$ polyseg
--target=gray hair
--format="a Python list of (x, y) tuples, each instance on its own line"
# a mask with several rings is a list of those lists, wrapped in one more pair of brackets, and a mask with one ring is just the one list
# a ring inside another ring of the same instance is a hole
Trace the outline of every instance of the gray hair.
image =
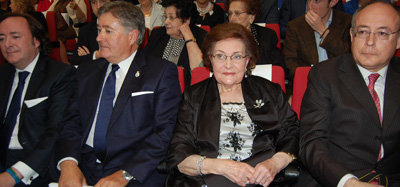
[(125, 29), (126, 33), (136, 29), (139, 31), (139, 35), (136, 42), (137, 45), (140, 45), (143, 39), (143, 38), (145, 31), (145, 25), (144, 16), (141, 10), (136, 6), (130, 3), (122, 1), (114, 1), (112, 2), (108, 2), (103, 5), (99, 10), (98, 15), (98, 17), (106, 13), (111, 13), (114, 17), (118, 19), (120, 23)]
[[(356, 25), (356, 19), (359, 14), (362, 10), (368, 6), (376, 3), (380, 3), (385, 4), (393, 8), (397, 13), (397, 14), (399, 17), (400, 18), (400, 13), (398, 9), (397, 9), (391, 4), (383, 0), (377, 0), (373, 1), (357, 9), (355, 13), (353, 14), (351, 24), (352, 29), (355, 29)], [(400, 26), (400, 19), (399, 20), (398, 26)]]

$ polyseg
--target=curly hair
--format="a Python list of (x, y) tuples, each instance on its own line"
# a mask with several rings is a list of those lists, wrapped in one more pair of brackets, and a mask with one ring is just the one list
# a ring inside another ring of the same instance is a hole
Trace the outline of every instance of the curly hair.
[(241, 25), (236, 23), (223, 23), (225, 24), (220, 24), (212, 28), (210, 32), (207, 35), (204, 41), (202, 46), (203, 60), (204, 66), (209, 68), (212, 72), (212, 64), (210, 58), (214, 50), (215, 44), (220, 41), (231, 38), (234, 38), (242, 40), (245, 46), (246, 54), (250, 59), (248, 64), (246, 68), (247, 68), (246, 75), (250, 75), (256, 64), (258, 56), (258, 50), (257, 45), (255, 41), (251, 32), (247, 29)]
[(246, 12), (249, 14), (254, 15), (258, 15), (261, 9), (259, 8), (261, 8), (261, 4), (260, 0), (229, 0), (228, 4), (228, 8), (229, 7), (231, 3), (237, 1), (242, 2), (246, 5), (245, 9), (246, 7)]
[(191, 17), (193, 9), (193, 2), (190, 0), (165, 0), (162, 2), (162, 6), (165, 8), (172, 6), (174, 6), (177, 10), (177, 17), (183, 20), (184, 21), (188, 20)]

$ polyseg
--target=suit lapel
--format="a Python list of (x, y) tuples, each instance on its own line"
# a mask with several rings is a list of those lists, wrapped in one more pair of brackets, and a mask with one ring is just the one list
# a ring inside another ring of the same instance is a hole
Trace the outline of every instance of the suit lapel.
[(393, 124), (393, 121), (395, 117), (399, 110), (400, 104), (400, 68), (399, 64), (400, 62), (394, 58), (393, 58), (391, 63), (389, 65), (387, 73), (385, 85), (384, 102), (383, 123), (382, 127), (385, 129), (389, 129), (386, 127), (390, 124)]
[(369, 114), (369, 115), (373, 120), (374, 124), (378, 124), (380, 128), (380, 121), (378, 113), (376, 107), (363, 78), (359, 70), (356, 65), (356, 63), (353, 59), (351, 55), (348, 55), (348, 60), (344, 60), (339, 69), (343, 72), (338, 75), (343, 84), (351, 94), (364, 108)]
[[(133, 60), (127, 73), (124, 81), (119, 92), (118, 96), (113, 109), (108, 129), (110, 129), (118, 118), (128, 102), (127, 102), (130, 97), (132, 92), (139, 91), (140, 81), (142, 78), (145, 72), (143, 70), (143, 66), (145, 66), (146, 62), (145, 58), (140, 51), (137, 51), (137, 52)], [(139, 76), (137, 77), (135, 76), (136, 72), (140, 72)]]
[[(36, 98), (36, 93), (37, 93), (39, 88), (42, 86), (42, 82), (44, 81), (47, 59), (45, 59), (43, 55), (40, 55), (36, 65), (33, 71), (29, 82), (28, 85), (25, 96), (22, 100), (23, 101)], [(24, 104), (22, 109), (25, 109), (25, 105)]]
[(1, 81), (0, 84), (0, 124), (3, 123), (5, 116), (6, 111), (9, 98), (15, 73), (15, 67), (7, 63), (3, 65), (4, 71), (1, 71), (0, 78)]
[(198, 132), (198, 142), (207, 142), (211, 143), (212, 147), (207, 151), (206, 156), (214, 158), (218, 157), (219, 137), (220, 133), (221, 113), (221, 102), (217, 85), (217, 82), (213, 76), (209, 81), (207, 87), (204, 91), (205, 91), (204, 97), (200, 107), (199, 114), (203, 114), (198, 116), (198, 121), (196, 125)]

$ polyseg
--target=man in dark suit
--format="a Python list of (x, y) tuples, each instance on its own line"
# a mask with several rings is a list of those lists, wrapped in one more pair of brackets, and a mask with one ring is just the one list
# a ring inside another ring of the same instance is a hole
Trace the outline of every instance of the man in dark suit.
[[(97, 19), (94, 19), (93, 21), (89, 23), (82, 27), (79, 31), (78, 37), (77, 48), (73, 55), (71, 60), (71, 64), (78, 65), (83, 62), (88, 62), (101, 58), (101, 57), (98, 52), (99, 47), (97, 42), (96, 39), (98, 35), (97, 26)], [(90, 2), (93, 14), (97, 17), (99, 8), (105, 3), (111, 1), (109, 0), (90, 0)]]
[(396, 49), (400, 48), (400, 39), (399, 35), (400, 19), (398, 12), (388, 3), (376, 2), (369, 5), (355, 13), (351, 30), (351, 48), (352, 54), (343, 55), (314, 66), (310, 71), (308, 87), (302, 101), (301, 115), (300, 156), (304, 164), (316, 181), (309, 180), (306, 186), (318, 186), (317, 182), (324, 186), (378, 186), (375, 184), (368, 184), (361, 181), (370, 181), (383, 185), (400, 186), (400, 154), (399, 150), (400, 142), (400, 63), (398, 58), (394, 56)]
[(75, 72), (73, 67), (53, 60), (46, 56), (46, 38), (42, 24), (35, 20), (34, 18), (27, 15), (13, 14), (8, 14), (1, 18), (0, 23), (0, 43), (2, 54), (8, 62), (0, 67), (0, 182), (1, 186), (23, 186), (27, 185), (36, 186), (44, 186), (48, 184), (49, 161), (53, 156), (54, 146), (58, 135), (57, 131), (69, 98), (72, 94), (74, 88), (73, 77)]
[(179, 103), (181, 99), (177, 68), (174, 64), (157, 58), (148, 56), (137, 50), (143, 38), (145, 26), (143, 14), (139, 8), (127, 2), (118, 1), (104, 4), (99, 11), (98, 25), (99, 33), (97, 38), (100, 48), (99, 52), (102, 58), (92, 63), (81, 64), (78, 70), (77, 79), (80, 80), (72, 101), (66, 112), (64, 126), (57, 144), (56, 157), (61, 173), (59, 181), (61, 186), (81, 186), (86, 183), (90, 185), (141, 186), (162, 186), (165, 180), (165, 175), (158, 174), (155, 167), (164, 159), (176, 120)]
[(286, 66), (290, 71), (290, 75), (293, 76), (296, 68), (300, 66), (310, 66), (333, 57), (346, 53), (350, 51), (350, 40), (349, 31), (351, 20), (351, 16), (341, 11), (332, 8), (338, 3), (338, 0), (308, 0), (307, 2), (308, 10), (306, 14), (289, 22), (286, 32), (286, 37), (283, 50)]

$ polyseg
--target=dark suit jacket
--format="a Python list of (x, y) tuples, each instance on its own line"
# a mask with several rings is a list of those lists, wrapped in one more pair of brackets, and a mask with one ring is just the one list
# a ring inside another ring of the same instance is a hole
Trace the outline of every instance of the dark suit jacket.
[[(286, 65), (290, 71), (291, 76), (293, 76), (296, 68), (302, 66), (310, 66), (318, 63), (318, 53), (313, 29), (306, 23), (304, 15), (289, 22), (286, 35), (283, 52)], [(345, 53), (350, 52), (350, 36), (349, 31), (351, 24), (351, 16), (338, 10), (333, 10), (332, 22), (329, 27), (329, 32), (320, 45), (322, 47), (327, 51), (328, 59)]]
[[(400, 154), (399, 150), (400, 146), (400, 64), (399, 59), (392, 59), (388, 68), (385, 86), (384, 101), (383, 125), (381, 126), (377, 110), (364, 80), (351, 55), (346, 54), (317, 65), (312, 68), (309, 75), (309, 83), (303, 99), (301, 111), (300, 156), (304, 164), (319, 183), (325, 186), (336, 186), (341, 178), (347, 173), (351, 173), (359, 177), (373, 170), (383, 174), (389, 177), (389, 184), (396, 186), (400, 185)], [(384, 148), (384, 157), (379, 163), (377, 160), (381, 144)]]
[[(165, 27), (161, 27), (156, 29), (152, 31), (147, 44), (144, 50), (147, 54), (151, 54), (157, 57), (162, 58), (165, 48), (171, 36), (167, 35)], [(185, 69), (186, 87), (190, 86), (191, 75), (191, 71), (189, 62), (189, 58), (186, 46), (186, 44), (183, 48), (178, 61), (177, 66), (181, 66)], [(193, 34), (197, 41), (197, 43), (201, 50), (201, 48), (202, 44), (207, 33), (207, 32), (200, 28), (196, 26), (191, 25), (190, 28)]]
[[(122, 169), (124, 169), (138, 180), (129, 182), (129, 186), (161, 186), (164, 182), (165, 176), (162, 176), (155, 171), (156, 166), (164, 159), (176, 120), (178, 108), (181, 96), (177, 70), (175, 64), (146, 55), (138, 50), (136, 55), (128, 71), (114, 106), (107, 132), (106, 140), (107, 146), (106, 158), (102, 163), (104, 177)], [(109, 63), (102, 58), (92, 63), (81, 64), (77, 72), (78, 87), (65, 115), (64, 128), (57, 143), (56, 161), (66, 157), (72, 157), (77, 159), (81, 168), (84, 173), (91, 173), (90, 168), (95, 168), (94, 163), (88, 163), (83, 155), (88, 154), (86, 141), (94, 119), (95, 113), (107, 68)], [(132, 92), (153, 91), (154, 93), (131, 97)]]
[[(213, 77), (204, 81), (189, 88), (184, 94), (184, 99), (179, 109), (178, 120), (168, 151), (168, 158), (167, 162), (169, 167), (175, 169), (175, 181), (167, 181), (168, 186), (200, 186), (201, 181), (201, 177), (190, 177), (180, 173), (175, 167), (187, 157), (193, 154), (197, 154), (206, 156), (210, 158), (217, 158), (218, 154), (221, 116), (221, 102), (215, 78)], [(252, 156), (244, 161), (254, 166), (260, 161), (259, 157), (270, 158), (278, 151), (297, 154), (298, 148), (298, 123), (296, 115), (289, 106), (279, 85), (255, 76), (250, 76), (242, 80), (242, 90), (246, 108), (251, 120), (260, 127), (263, 131), (256, 135), (253, 143)], [(261, 108), (255, 107), (255, 101), (261, 99), (264, 104)], [(172, 180), (173, 176), (168, 178)], [(258, 160), (257, 163), (252, 161)]]
[(277, 36), (275, 32), (275, 31), (272, 30), (268, 28), (259, 26), (255, 24), (251, 24), (252, 30), (256, 30), (253, 33), (254, 37), (255, 35), (256, 40), (259, 45), (258, 46), (259, 56), (256, 64), (271, 64), (280, 66), (285, 67), (284, 60), (281, 50), (276, 46), (278, 42)]
[[(25, 103), (22, 106), (20, 114), (19, 129), (18, 136), (19, 142), (23, 148), (24, 157), (18, 159), (29, 166), (41, 176), (45, 176), (46, 172), (48, 171), (50, 158), (53, 156), (54, 146), (58, 135), (58, 131), (69, 97), (71, 96), (75, 86), (73, 79), (75, 72), (73, 67), (60, 62), (55, 61), (44, 55), (40, 55), (36, 65), (32, 73), (29, 84), (26, 91), (25, 97), (20, 100), (25, 101), (45, 97), (49, 98), (31, 107), (27, 107)], [(15, 69), (11, 64), (6, 63), (0, 67), (0, 121), (3, 122), (5, 118), (7, 106), (14, 77)], [(0, 171), (4, 171), (5, 167), (0, 165)]]
[(207, 25), (211, 27), (211, 28), (219, 24), (224, 23), (225, 20), (224, 19), (225, 14), (223, 10), (220, 6), (213, 3), (213, 14), (211, 15), (208, 13), (206, 14), (204, 20), (203, 17), (199, 15), (199, 13), (196, 9), (196, 5), (193, 5), (194, 8), (193, 9), (191, 19), (191, 23), (194, 24)]
[[(92, 61), (93, 57), (93, 52), (99, 49), (98, 43), (97, 43), (96, 39), (98, 35), (97, 26), (97, 21), (96, 19), (89, 23), (88, 23), (79, 30), (78, 40), (76, 50), (75, 50), (71, 60), (71, 64), (78, 65), (81, 63), (89, 62)], [(80, 46), (85, 46), (89, 49), (90, 53), (89, 55), (81, 56), (79, 56), (77, 51), (78, 47), (82, 47)]]
[(279, 20), (278, 1), (274, 0), (261, 0), (261, 10), (259, 14), (256, 17), (254, 22), (257, 23), (278, 23), (279, 21)]

